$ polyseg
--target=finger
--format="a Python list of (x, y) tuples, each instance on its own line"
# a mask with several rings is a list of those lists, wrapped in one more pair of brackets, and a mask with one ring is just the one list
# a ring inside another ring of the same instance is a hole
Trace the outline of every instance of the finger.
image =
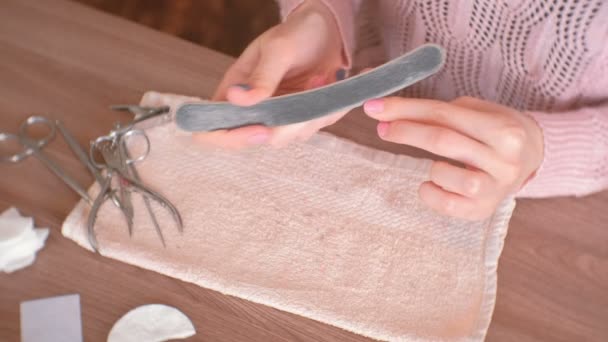
[(307, 123), (299, 123), (283, 126), (273, 128), (273, 133), (271, 138), (269, 142), (269, 145), (276, 148), (281, 148), (286, 146), (293, 141), (298, 139), (299, 133), (307, 127)]
[(504, 118), (497, 113), (488, 113), (441, 101), (422, 99), (414, 99), (398, 97), (386, 97), (388, 98), (378, 99), (367, 101), (364, 105), (365, 112), (371, 117), (381, 121), (407, 120), (435, 124), (451, 128), (493, 147), (500, 143), (501, 136), (495, 132), (504, 125)]
[[(485, 132), (493, 137), (487, 143), (492, 146), (502, 155), (508, 159), (518, 160), (522, 151), (525, 147), (526, 133), (521, 124), (521, 118), (524, 116), (519, 112), (510, 108), (493, 102), (485, 101), (472, 97), (461, 97), (451, 102), (462, 107), (487, 113), (497, 117), (494, 133)], [(508, 113), (511, 115), (506, 115)]]
[(422, 202), (435, 211), (441, 214), (452, 217), (469, 220), (481, 220), (490, 216), (492, 211), (487, 209), (487, 206), (481, 206), (478, 202), (460, 195), (446, 191), (435, 184), (431, 182), (425, 182), (421, 184), (418, 192)]
[(226, 72), (222, 80), (218, 86), (212, 98), (213, 101), (226, 100), (226, 93), (229, 87), (239, 84), (244, 84), (247, 80), (259, 57), (259, 40), (254, 40), (244, 51), (234, 63)]
[(312, 121), (309, 125), (308, 129), (303, 131), (299, 135), (299, 140), (302, 141), (308, 140), (310, 138), (315, 134), (324, 128), (330, 126), (334, 124), (346, 115), (349, 111), (340, 111), (342, 112), (337, 112), (316, 120)]
[(448, 128), (410, 121), (400, 120), (389, 123), (387, 122), (381, 122), (378, 126), (378, 135), (384, 140), (416, 147), (444, 157), (458, 161), (485, 171), (493, 175), (498, 174), (503, 163), (498, 157), (495, 151), (483, 144), (467, 136)]
[[(328, 85), (328, 84), (344, 80), (347, 76), (347, 71), (341, 67), (336, 70), (332, 71), (321, 72), (309, 78), (306, 84), (306, 89), (313, 89)], [(283, 88), (283, 85), (280, 87)]]
[(321, 87), (327, 85), (329, 82), (327, 75), (315, 75), (308, 80), (306, 88), (309, 89), (313, 89)]
[(450, 103), (471, 109), (491, 113), (500, 113), (505, 111), (510, 109), (509, 108), (499, 104), (493, 102), (487, 101), (482, 100), (471, 96), (463, 96), (455, 99)]
[(174, 94), (168, 93), (161, 93), (154, 91), (147, 91), (142, 97), (140, 102), (140, 106), (153, 107), (165, 106), (169, 106), (171, 110), (175, 110), (178, 106), (185, 102), (204, 102), (202, 99), (195, 97)]
[(165, 104), (163, 100), (163, 94), (155, 91), (149, 91), (145, 92), (141, 99), (139, 104), (140, 106), (149, 107), (157, 107), (165, 105)]
[(319, 129), (335, 124), (337, 122), (350, 112), (350, 110), (346, 110), (348, 111), (342, 111), (336, 112), (322, 118), (318, 119), (321, 123), (319, 126)]
[(430, 180), (443, 189), (449, 192), (458, 194), (468, 198), (482, 198), (491, 194), (491, 187), (493, 180), (491, 176), (481, 171), (468, 169), (456, 166), (444, 161), (434, 161), (430, 171)]
[(375, 68), (369, 67), (363, 69), (357, 74), (362, 74), (372, 70)]
[(229, 101), (235, 104), (243, 106), (249, 106), (257, 103), (273, 95), (275, 91), (290, 68), (293, 62), (293, 55), (288, 45), (270, 44), (260, 51), (260, 55), (257, 63), (246, 81), (246, 87), (233, 86), (228, 89), (226, 95)]
[(204, 146), (217, 147), (228, 149), (241, 149), (250, 146), (264, 144), (270, 140), (271, 136), (271, 129), (263, 126), (248, 126), (232, 130), (220, 130), (211, 132), (199, 133), (194, 133), (193, 138), (196, 142)]

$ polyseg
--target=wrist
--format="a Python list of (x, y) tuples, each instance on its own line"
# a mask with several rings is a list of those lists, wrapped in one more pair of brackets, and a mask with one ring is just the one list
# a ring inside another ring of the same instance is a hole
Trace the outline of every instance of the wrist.
[(529, 175), (525, 178), (518, 191), (520, 191), (528, 185), (536, 176), (544, 160), (544, 143), (543, 130), (535, 118), (531, 115), (529, 113), (523, 112), (523, 118), (526, 123), (529, 139), (528, 148), (530, 152), (528, 158), (527, 157), (529, 168)]
[(295, 9), (292, 14), (301, 13), (309, 13), (313, 12), (319, 14), (324, 18), (330, 22), (334, 20), (333, 15), (331, 11), (327, 5), (320, 0), (305, 0)]
[(524, 115), (528, 121), (528, 125), (532, 142), (533, 150), (535, 151), (533, 160), (535, 165), (534, 172), (536, 172), (542, 163), (544, 156), (544, 133), (542, 128), (537, 119), (528, 113), (524, 113)]
[(331, 8), (322, 0), (305, 0), (290, 13), (285, 20), (289, 20), (291, 18), (294, 20), (302, 20), (302, 18), (313, 16), (321, 17), (324, 24), (328, 41), (328, 45), (331, 49), (335, 48), (338, 52), (341, 59), (342, 68), (350, 64), (347, 55), (341, 34), (339, 24), (335, 15)]

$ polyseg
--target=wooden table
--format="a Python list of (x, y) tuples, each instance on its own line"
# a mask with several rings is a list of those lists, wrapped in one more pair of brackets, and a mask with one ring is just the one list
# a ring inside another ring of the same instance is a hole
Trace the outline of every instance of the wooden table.
[[(202, 96), (210, 95), (231, 58), (65, 0), (1, 0), (0, 6), (0, 130), (14, 131), (26, 116), (39, 113), (62, 119), (82, 144), (107, 131), (120, 116), (107, 109), (111, 103), (136, 103), (143, 92), (149, 89)], [(19, 303), (24, 300), (73, 293), (80, 293), (84, 333), (86, 341), (103, 341), (115, 320), (135, 306), (153, 302), (166, 303), (180, 308), (193, 320), (198, 332), (191, 341), (364, 341), (368, 339), (307, 319), (212, 291), (89, 253), (61, 236), (60, 225), (79, 198), (33, 159), (17, 165), (0, 164), (0, 210), (15, 205), (25, 214), (35, 216), (37, 226), (49, 226), (52, 233), (34, 265), (17, 273), (0, 275), (0, 341), (19, 341)], [(499, 268), (498, 295), (494, 318), (488, 334), (488, 341), (608, 341), (608, 191), (581, 199), (521, 200), (514, 214)], [(329, 130), (362, 143), (399, 152), (399, 147), (379, 142), (374, 136), (370, 121), (355, 113)], [(92, 184), (92, 178), (70, 153), (65, 143), (57, 139), (48, 150), (84, 185)]]

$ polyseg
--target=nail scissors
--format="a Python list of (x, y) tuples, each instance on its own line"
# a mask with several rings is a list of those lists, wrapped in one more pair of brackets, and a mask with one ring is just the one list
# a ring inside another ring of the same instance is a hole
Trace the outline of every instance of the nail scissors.
[[(84, 188), (62, 168), (46, 154), (43, 150), (47, 145), (55, 139), (58, 131), (76, 156), (88, 169), (99, 183), (103, 180), (100, 172), (91, 162), (86, 153), (78, 143), (74, 137), (66, 128), (61, 121), (47, 118), (43, 116), (29, 116), (21, 125), (17, 134), (7, 133), (0, 133), (0, 144), (8, 144), (12, 141), (20, 145), (22, 149), (11, 155), (4, 155), (0, 156), (0, 162), (18, 163), (31, 156), (35, 157), (39, 160), (58, 177), (85, 200), (89, 204), (93, 203), (92, 199)], [(112, 196), (112, 200), (116, 206), (121, 209), (129, 227), (132, 227), (132, 215), (126, 212), (123, 204), (116, 196)], [(47, 130), (46, 134), (39, 138), (34, 137), (31, 132), (36, 125)]]
[[(97, 251), (98, 245), (94, 228), (98, 213), (104, 202), (111, 196), (118, 192), (126, 207), (132, 210), (133, 206), (130, 202), (130, 195), (133, 191), (142, 195), (148, 212), (155, 226), (156, 230), (164, 246), (165, 242), (161, 230), (150, 204), (150, 200), (155, 201), (170, 212), (180, 232), (183, 232), (183, 223), (180, 213), (172, 203), (161, 194), (149, 188), (142, 183), (134, 164), (143, 160), (147, 157), (150, 151), (150, 142), (145, 132), (134, 128), (135, 120), (125, 127), (118, 125), (108, 135), (97, 138), (91, 145), (89, 153), (92, 163), (105, 173), (101, 186), (100, 192), (93, 202), (87, 223), (88, 238), (93, 249)], [(127, 144), (128, 139), (136, 136), (143, 138), (144, 144), (144, 151), (135, 157), (131, 157)], [(115, 178), (118, 189), (111, 187)]]
[[(92, 203), (92, 199), (84, 188), (62, 168), (46, 154), (43, 150), (56, 136), (57, 124), (50, 119), (40, 116), (31, 116), (22, 123), (17, 134), (5, 133), (0, 133), (0, 143), (5, 144), (9, 144), (13, 141), (20, 145), (22, 149), (14, 154), (0, 157), (0, 162), (18, 163), (31, 156), (36, 158), (72, 189), (80, 195), (87, 203)], [(31, 135), (32, 126), (42, 126), (48, 131), (43, 137), (37, 138)], [(64, 133), (62, 129), (61, 133)], [(71, 145), (69, 146), (74, 149)]]

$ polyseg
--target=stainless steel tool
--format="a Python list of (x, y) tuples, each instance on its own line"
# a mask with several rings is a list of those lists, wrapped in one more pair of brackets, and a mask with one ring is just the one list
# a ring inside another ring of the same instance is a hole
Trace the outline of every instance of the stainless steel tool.
[[(94, 250), (99, 249), (94, 228), (98, 213), (103, 203), (117, 192), (121, 193), (120, 197), (126, 207), (133, 210), (130, 193), (135, 192), (143, 196), (147, 209), (162, 242), (166, 245), (155, 215), (151, 208), (150, 200), (155, 201), (170, 212), (180, 232), (183, 231), (183, 222), (180, 214), (176, 207), (166, 198), (158, 192), (143, 184), (133, 165), (147, 157), (150, 151), (150, 142), (144, 131), (135, 129), (131, 125), (124, 127), (118, 125), (107, 135), (99, 137), (91, 144), (90, 159), (95, 166), (104, 172), (105, 176), (98, 195), (93, 202), (87, 223), (88, 240)], [(144, 152), (132, 158), (126, 145), (128, 138), (135, 135), (143, 138), (145, 143)], [(118, 190), (112, 187), (113, 179), (117, 180)], [(98, 159), (97, 155), (101, 155), (101, 160)]]

